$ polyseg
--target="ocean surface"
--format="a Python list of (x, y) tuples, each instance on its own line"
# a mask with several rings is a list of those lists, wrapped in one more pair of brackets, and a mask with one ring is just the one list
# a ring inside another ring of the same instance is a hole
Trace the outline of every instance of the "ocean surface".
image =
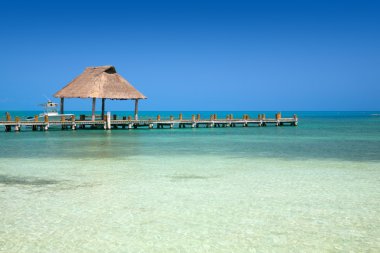
[[(181, 129), (93, 130), (64, 131), (51, 129), (46, 132), (23, 129), (20, 133), (0, 131), (0, 252), (240, 252), (380, 252), (380, 119), (379, 112), (296, 112), (299, 117), (299, 127), (254, 127)], [(232, 113), (237, 118), (246, 113), (256, 117), (256, 112), (217, 112), (219, 117)], [(158, 112), (141, 112), (140, 117), (155, 118)], [(178, 116), (178, 112), (159, 112), (163, 117)], [(37, 112), (11, 112), (12, 115), (29, 116)], [(195, 112), (185, 112), (183, 117), (189, 117)], [(294, 112), (283, 112), (283, 116), (291, 116)], [(208, 118), (211, 112), (203, 112), (202, 116)], [(267, 112), (267, 117), (273, 116), (275, 112)]]

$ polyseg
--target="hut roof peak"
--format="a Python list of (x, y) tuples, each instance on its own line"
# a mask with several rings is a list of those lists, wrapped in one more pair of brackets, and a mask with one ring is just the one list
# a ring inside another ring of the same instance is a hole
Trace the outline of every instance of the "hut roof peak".
[(86, 70), (90, 69), (99, 70), (106, 72), (116, 73), (116, 70), (114, 66), (110, 65), (106, 65), (102, 66), (97, 66), (91, 67), (87, 67)]

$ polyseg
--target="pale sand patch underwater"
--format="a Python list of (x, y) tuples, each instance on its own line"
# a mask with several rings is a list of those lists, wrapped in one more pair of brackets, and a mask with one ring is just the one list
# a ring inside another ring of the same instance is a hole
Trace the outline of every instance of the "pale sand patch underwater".
[[(234, 159), (211, 156), (177, 157), (165, 157), (165, 164), (158, 164), (156, 158), (139, 156), (116, 162), (111, 160), (78, 161), (60, 160), (53, 161), (57, 166), (52, 170), (48, 164), (38, 166), (38, 171), (50, 171), (49, 176), (12, 177), (0, 177), (1, 215), (0, 244), (4, 252), (28, 252), (32, 249), (60, 252), (100, 252), (104, 251), (157, 252), (179, 251), (194, 252), (260, 252), (273, 250), (296, 251), (376, 251), (380, 246), (379, 238), (380, 232), (379, 206), (380, 192), (378, 185), (379, 172), (377, 163), (308, 160), (302, 161), (293, 161), (270, 159)], [(30, 168), (32, 161), (27, 160), (16, 166), (22, 171)], [(5, 161), (12, 166), (13, 161)]]

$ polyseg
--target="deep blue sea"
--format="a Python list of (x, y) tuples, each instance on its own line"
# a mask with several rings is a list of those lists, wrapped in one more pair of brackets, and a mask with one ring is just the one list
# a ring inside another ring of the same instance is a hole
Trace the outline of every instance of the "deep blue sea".
[[(155, 129), (71, 130), (50, 129), (46, 132), (24, 129), (20, 132), (0, 132), (0, 252), (380, 252), (380, 112), (282, 112), (283, 117), (290, 117), (295, 113), (299, 118), (299, 127), (285, 126), (218, 128)], [(258, 113), (265, 113), (267, 117), (274, 117), (275, 112), (201, 112), (202, 119), (216, 113), (220, 119), (232, 113), (236, 119), (246, 114), (256, 118)], [(140, 118), (155, 118), (158, 113), (162, 118), (177, 117), (180, 112), (140, 112)], [(11, 112), (12, 116), (33, 116), (39, 112)], [(112, 112), (119, 116), (132, 115), (132, 112)], [(184, 119), (199, 112), (183, 112)], [(73, 112), (79, 115), (86, 112)]]

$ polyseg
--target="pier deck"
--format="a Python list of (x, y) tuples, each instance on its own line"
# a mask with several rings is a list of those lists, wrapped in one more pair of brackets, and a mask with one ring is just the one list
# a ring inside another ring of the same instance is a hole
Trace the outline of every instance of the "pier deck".
[(117, 119), (116, 115), (114, 115), (112, 120), (110, 116), (105, 115), (103, 120), (99, 119), (93, 121), (88, 119), (87, 121), (83, 114), (78, 120), (74, 116), (69, 120), (65, 119), (57, 120), (51, 120), (47, 117), (42, 121), (40, 121), (36, 118), (30, 121), (20, 120), (19, 116), (12, 120), (11, 120), (9, 115), (5, 121), (0, 121), (0, 127), (4, 127), (6, 132), (15, 131), (19, 131), (24, 128), (30, 127), (33, 131), (40, 130), (46, 131), (51, 127), (61, 127), (61, 129), (72, 129), (101, 128), (107, 130), (119, 128), (126, 129), (134, 129), (144, 127), (152, 129), (155, 128), (175, 128), (224, 127), (232, 127), (243, 126), (241, 127), (255, 126), (264, 127), (268, 125), (281, 126), (287, 125), (290, 126), (298, 126), (298, 119), (296, 115), (291, 118), (282, 118), (280, 114), (276, 114), (274, 118), (266, 118), (265, 115), (261, 115), (257, 118), (251, 118), (247, 115), (244, 115), (242, 119), (234, 119), (230, 115), (223, 119), (217, 119), (215, 114), (211, 115), (209, 119), (202, 119), (198, 116), (196, 119), (194, 114), (191, 119), (183, 119), (180, 113), (179, 119), (174, 119), (172, 115), (169, 119), (163, 119), (159, 116), (155, 119), (148, 119), (132, 120), (131, 117), (123, 117), (123, 119)]

